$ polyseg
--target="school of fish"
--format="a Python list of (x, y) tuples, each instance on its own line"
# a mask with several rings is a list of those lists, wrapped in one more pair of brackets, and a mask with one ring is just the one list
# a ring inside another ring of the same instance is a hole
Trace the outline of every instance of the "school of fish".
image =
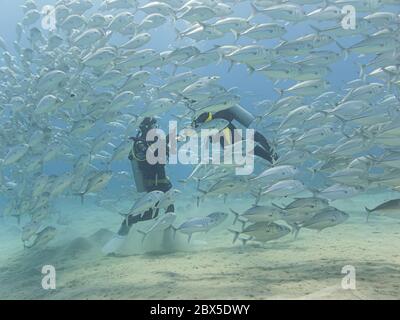
[[(173, 117), (183, 128), (202, 112), (217, 112), (242, 103), (241, 91), (223, 86), (219, 74), (205, 74), (212, 65), (226, 65), (227, 77), (232, 68), (246, 67), (249, 75), (262, 74), (266, 87), (271, 81), (276, 93), (275, 98), (255, 102), (256, 118), (253, 125), (273, 143), (279, 158), (273, 165), (261, 161), (262, 170), (250, 176), (236, 176), (231, 165), (198, 165), (183, 183), (193, 186), (193, 197), (199, 204), (213, 197), (254, 198), (253, 206), (242, 212), (226, 204), (225, 209), (200, 217), (187, 219), (180, 226), (173, 226), (176, 216), (185, 216), (185, 211), (158, 217), (151, 228), (139, 230), (145, 241), (149, 233), (169, 228), (188, 235), (189, 242), (194, 232), (206, 232), (219, 225), (232, 213), (235, 223), (242, 222), (242, 228), (229, 228), (236, 239), (266, 242), (293, 233), (297, 235), (301, 228), (320, 230), (343, 223), (350, 216), (331, 205), (333, 201), (350, 198), (375, 189), (397, 191), (400, 187), (400, 2), (396, 0), (251, 0), (171, 0), (149, 1), (125, 0), (59, 0), (54, 6), (56, 27), (48, 31), (43, 26), (44, 13), (34, 0), (27, 0), (22, 8), (25, 17), (16, 25), (17, 40), (9, 44), (0, 37), (0, 196), (3, 201), (1, 215), (21, 223), (21, 238), (26, 248), (44, 246), (58, 234), (52, 219), (57, 213), (55, 202), (62, 197), (80, 197), (83, 204), (86, 196), (95, 194), (101, 203), (105, 189), (112, 181), (132, 188), (128, 173), (111, 170), (111, 164), (126, 160), (133, 144), (129, 140), (144, 117)], [(165, 208), (184, 193), (174, 189), (167, 193), (155, 192), (139, 197), (127, 214), (136, 215), (156, 206)], [(336, 62), (355, 60), (358, 64), (360, 74), (351, 81), (334, 86), (328, 79)], [(164, 51), (152, 49), (149, 45), (154, 34), (169, 24), (177, 42)], [(400, 219), (400, 199), (393, 199), (374, 208), (366, 208), (366, 213)], [(354, 6), (357, 16), (355, 28), (344, 28), (341, 22), (347, 14), (341, 10), (346, 5)], [(48, 175), (45, 168), (49, 163), (65, 163), (68, 170), (59, 175)], [(301, 24), (309, 31), (294, 39), (287, 36), (288, 31)], [(222, 120), (206, 124), (218, 130), (227, 126)], [(246, 17), (237, 15), (237, 7), (245, 7), (251, 13)], [(208, 42), (212, 48), (203, 49)]]

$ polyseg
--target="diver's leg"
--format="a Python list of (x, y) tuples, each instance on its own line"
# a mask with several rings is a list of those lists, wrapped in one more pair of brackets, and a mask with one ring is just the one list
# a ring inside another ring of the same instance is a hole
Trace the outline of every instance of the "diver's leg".
[(225, 146), (226, 139), (229, 139), (228, 144), (231, 144), (234, 139), (234, 131), (236, 128), (231, 122), (224, 130), (230, 129), (229, 130), (229, 137), (225, 136), (220, 138), (220, 144), (222, 148), (223, 150)]
[(258, 145), (254, 147), (254, 155), (255, 155), (264, 159), (271, 163), (273, 163), (275, 159), (271, 153), (266, 151), (265, 149)]
[(263, 134), (262, 135), (259, 131), (255, 131), (254, 136), (254, 138), (255, 142), (259, 143), (264, 149), (266, 149), (270, 148), (269, 142), (268, 141)]
[(272, 163), (278, 159), (278, 156), (265, 137), (260, 132), (256, 131), (255, 132), (254, 137), (254, 141), (260, 145), (255, 147), (255, 154), (263, 158), (271, 163)]
[[(122, 247), (125, 243), (130, 230), (133, 225), (139, 222), (153, 219), (153, 209), (149, 209), (142, 215), (129, 216), (124, 219), (118, 232), (103, 248), (103, 253), (107, 255), (111, 255), (117, 253)], [(158, 208), (155, 213), (155, 216), (158, 216)]]
[(155, 212), (153, 212), (153, 209), (149, 209), (141, 216), (142, 215), (129, 216), (125, 219), (121, 225), (119, 232), (118, 230), (118, 235), (125, 236), (129, 233), (130, 228), (135, 224), (139, 222), (146, 221), (153, 219), (157, 217), (159, 212), (159, 208), (158, 210), (157, 208)]

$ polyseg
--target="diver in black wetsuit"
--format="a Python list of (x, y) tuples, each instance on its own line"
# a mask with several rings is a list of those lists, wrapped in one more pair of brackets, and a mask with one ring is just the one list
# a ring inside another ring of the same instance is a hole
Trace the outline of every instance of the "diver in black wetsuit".
[[(146, 160), (146, 155), (147, 149), (156, 141), (147, 141), (146, 138), (148, 132), (152, 129), (157, 129), (157, 121), (153, 118), (145, 118), (139, 126), (140, 131), (136, 137), (132, 137), (133, 143), (133, 147), (128, 157), (131, 163), (137, 191), (140, 192), (149, 192), (157, 190), (165, 192), (169, 191), (173, 186), (167, 177), (165, 171), (165, 165), (157, 163), (153, 165)], [(115, 253), (124, 243), (131, 227), (138, 222), (150, 220), (156, 218), (159, 213), (159, 209), (157, 208), (154, 213), (152, 208), (148, 210), (142, 215), (128, 216), (122, 223), (117, 235), (102, 249), (107, 254)], [(165, 213), (174, 212), (175, 209), (173, 204), (166, 209)]]
[[(230, 122), (227, 128), (230, 132), (231, 140), (233, 140), (233, 131), (237, 128), (231, 123), (235, 120), (247, 128), (255, 119), (255, 117), (241, 106), (237, 105), (237, 106), (217, 112), (214, 115), (208, 112), (201, 114), (198, 118), (194, 120), (194, 126), (196, 127), (205, 122), (215, 119), (221, 118)], [(271, 163), (274, 163), (278, 159), (278, 155), (276, 153), (270, 145), (265, 137), (259, 132), (255, 130), (254, 139), (255, 144), (254, 154), (266, 160)], [(222, 138), (221, 143), (222, 147), (224, 147), (224, 141)]]

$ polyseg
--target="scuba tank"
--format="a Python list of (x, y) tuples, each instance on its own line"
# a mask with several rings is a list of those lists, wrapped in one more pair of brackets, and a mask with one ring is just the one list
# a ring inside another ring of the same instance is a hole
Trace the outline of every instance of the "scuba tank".
[(143, 169), (143, 164), (146, 160), (146, 153), (148, 146), (148, 144), (146, 140), (146, 136), (149, 130), (156, 128), (157, 124), (156, 119), (151, 117), (145, 117), (139, 126), (139, 131), (136, 137), (129, 138), (133, 141), (133, 146), (131, 151), (129, 155), (129, 159), (131, 163), (132, 172), (135, 180), (136, 188), (138, 192), (147, 192), (145, 180), (145, 173)]
[(129, 159), (131, 163), (131, 166), (136, 188), (139, 193), (143, 192), (147, 192), (146, 188), (145, 187), (144, 176), (143, 172), (140, 167), (139, 162), (144, 161), (146, 161), (146, 151), (142, 152), (140, 152), (141, 146), (139, 145), (144, 143), (143, 142), (139, 140), (135, 140), (137, 141), (134, 141), (132, 149), (129, 155)]
[(248, 128), (255, 119), (255, 117), (248, 111), (238, 104), (230, 108), (229, 111), (234, 117), (234, 119), (244, 126)]

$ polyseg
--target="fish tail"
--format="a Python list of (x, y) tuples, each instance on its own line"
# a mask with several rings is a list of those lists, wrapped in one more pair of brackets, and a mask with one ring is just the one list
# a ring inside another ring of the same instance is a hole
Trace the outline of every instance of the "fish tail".
[(230, 207), (230, 211), (235, 215), (235, 218), (233, 222), (233, 225), (237, 223), (235, 222), (237, 222), (239, 217), (240, 217), (240, 214), (232, 209)]
[(347, 60), (349, 56), (349, 49), (348, 49), (344, 47), (337, 41), (336, 42), (337, 46), (339, 47), (344, 54), (344, 60)]
[(81, 201), (82, 206), (84, 203), (84, 193), (81, 193), (80, 195)]
[(142, 235), (141, 243), (143, 244), (145, 239), (147, 235), (147, 233), (143, 231), (139, 230), (136, 231)]
[(252, 11), (250, 16), (249, 16), (247, 20), (249, 21), (253, 19), (257, 14), (261, 12), (261, 10), (260, 10), (252, 3), (250, 3)]
[(280, 207), (280, 206), (272, 202), (271, 205), (281, 210), (285, 210), (285, 208), (284, 207)]
[(180, 32), (176, 27), (175, 30), (174, 29), (176, 35), (175, 42), (177, 40), (181, 40), (182, 38), (182, 36)]
[(284, 93), (284, 89), (276, 88), (273, 89), (279, 94), (279, 98), (281, 98), (282, 97)]
[(240, 238), (241, 242), (242, 240), (242, 245), (245, 246), (250, 239), (251, 238)]
[(230, 60), (230, 63), (228, 68), (228, 72), (230, 72), (232, 69), (234, 65), (234, 61), (232, 60)]
[(176, 235), (176, 233), (178, 229), (175, 227), (171, 225), (171, 228), (173, 232), (173, 238), (175, 241)]
[(256, 191), (254, 190), (251, 191), (252, 196), (256, 197), (255, 198), (255, 202), (253, 206), (257, 206), (261, 198), (262, 188), (258, 188), (260, 189)]
[(232, 33), (233, 34), (235, 43), (239, 40), (240, 36), (240, 32), (237, 31), (233, 29), (230, 29), (230, 30)]
[[(218, 55), (218, 58), (217, 65), (220, 65), (222, 62), (224, 58), (224, 56), (223, 52), (219, 51), (217, 51)], [(217, 49), (221, 46), (218, 45), (214, 45), (214, 49), (217, 50), (219, 50)]]
[(240, 220), (238, 221), (242, 223), (242, 227), (241, 225), (242, 229), (242, 233), (244, 231), (247, 221), (243, 220), (238, 219)]
[(231, 243), (235, 243), (237, 240), (240, 234), (240, 232), (229, 228), (228, 231), (234, 234), (233, 242)]
[(178, 64), (174, 63), (176, 64), (173, 64), (172, 76), (173, 75), (175, 75), (177, 71), (178, 67)]
[(367, 214), (366, 217), (366, 222), (369, 222), (369, 218), (372, 211), (373, 213), (373, 210), (366, 207), (365, 206), (366, 214)]
[(293, 229), (292, 231), (294, 235), (294, 239), (296, 240), (298, 236), (299, 232), (301, 228), (302, 227), (295, 223), (292, 225)]
[(366, 82), (367, 78), (367, 76), (365, 72), (366, 65), (365, 64), (357, 63), (358, 66), (360, 70), (359, 75), (360, 79), (364, 80), (362, 81), (365, 82)]
[(197, 189), (197, 190), (202, 193), (202, 196), (197, 196), (197, 207), (199, 207), (200, 202), (202, 199), (202, 197), (206, 197), (205, 196), (207, 193), (208, 192), (201, 189), (200, 189), (199, 185)]

